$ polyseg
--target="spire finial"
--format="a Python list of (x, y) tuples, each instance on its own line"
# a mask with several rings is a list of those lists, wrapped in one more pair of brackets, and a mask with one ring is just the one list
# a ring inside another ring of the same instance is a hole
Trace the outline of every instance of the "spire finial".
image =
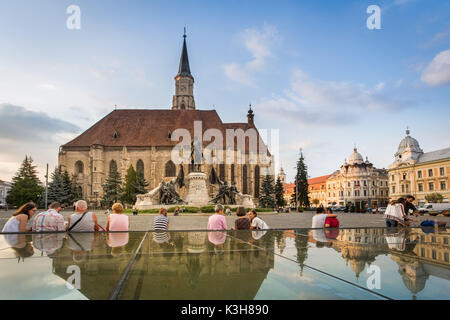
[(406, 134), (407, 135), (409, 136), (410, 132), (409, 128), (407, 125)]
[(186, 32), (186, 25), (184, 28), (184, 33), (183, 37), (186, 38), (187, 37)]
[(253, 104), (249, 103), (249, 111), (253, 110), (252, 109), (252, 105)]

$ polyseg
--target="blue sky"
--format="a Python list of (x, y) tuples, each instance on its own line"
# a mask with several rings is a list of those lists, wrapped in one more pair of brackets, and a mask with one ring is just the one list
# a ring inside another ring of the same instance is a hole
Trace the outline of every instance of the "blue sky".
[[(45, 164), (56, 165), (59, 146), (90, 126), (112, 110), (115, 104), (120, 108), (170, 108), (182, 42), (183, 26), (187, 27), (190, 64), (195, 81), (194, 93), (197, 109), (216, 109), (224, 122), (245, 121), (249, 102), (253, 103), (257, 128), (280, 129), (281, 162), (291, 180), (299, 148), (303, 148), (311, 177), (327, 174), (339, 168), (354, 146), (377, 167), (388, 167), (407, 126), (426, 152), (450, 146), (449, 112), (450, 90), (450, 3), (446, 1), (394, 0), (388, 1), (77, 1), (12, 1), (0, 0), (0, 179), (7, 180), (11, 178), (26, 153), (31, 154), (39, 166), (42, 176)], [(81, 8), (81, 30), (66, 29), (67, 7), (73, 3)], [(366, 8), (373, 3), (381, 8), (381, 30), (368, 30)]]

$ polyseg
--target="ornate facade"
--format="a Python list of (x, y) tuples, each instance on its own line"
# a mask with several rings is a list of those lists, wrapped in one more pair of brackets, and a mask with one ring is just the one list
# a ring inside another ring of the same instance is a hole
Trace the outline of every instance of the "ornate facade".
[(308, 187), (310, 202), (312, 206), (326, 206), (328, 205), (327, 194), (327, 189), (326, 180), (332, 175), (326, 175), (324, 176), (308, 179)]
[[(202, 164), (202, 171), (209, 176), (213, 166), (220, 180), (237, 183), (237, 187), (241, 193), (251, 195), (257, 200), (264, 168), (270, 168), (273, 161), (254, 124), (254, 112), (249, 108), (247, 115), (247, 122), (223, 123), (215, 110), (198, 110), (195, 106), (193, 90), (194, 78), (191, 73), (188, 58), (185, 34), (178, 73), (175, 78), (175, 92), (171, 109), (161, 110), (162, 109), (117, 110), (113, 111), (72, 141), (60, 147), (58, 160), (59, 167), (75, 177), (84, 197), (93, 205), (98, 205), (103, 195), (103, 185), (111, 170), (117, 169), (123, 180), (130, 165), (142, 172), (149, 183), (148, 190), (155, 188), (162, 180), (167, 181), (172, 180), (180, 171), (180, 165), (174, 164), (172, 150), (181, 142), (181, 138), (172, 136), (177, 129), (184, 129), (192, 138), (201, 135), (203, 152), (212, 142), (208, 134), (213, 130), (223, 136), (223, 149), (210, 148), (210, 164)], [(217, 191), (216, 185), (208, 185), (208, 191), (211, 196)], [(189, 173), (190, 165), (186, 162), (182, 164), (184, 173)], [(234, 139), (233, 148), (227, 146), (227, 138)], [(180, 196), (184, 197), (186, 190), (180, 190)], [(217, 136), (213, 135), (214, 143)]]
[(439, 193), (444, 197), (443, 201), (448, 202), (450, 198), (449, 178), (450, 176), (450, 148), (443, 149), (425, 153), (421, 149), (417, 140), (410, 136), (410, 131), (406, 130), (406, 136), (400, 143), (397, 151), (394, 156), (396, 161), (389, 166), (389, 178), (390, 196), (393, 198), (398, 198), (406, 195), (411, 194), (416, 198), (415, 203), (422, 204), (426, 202), (425, 197), (430, 194), (435, 193)]

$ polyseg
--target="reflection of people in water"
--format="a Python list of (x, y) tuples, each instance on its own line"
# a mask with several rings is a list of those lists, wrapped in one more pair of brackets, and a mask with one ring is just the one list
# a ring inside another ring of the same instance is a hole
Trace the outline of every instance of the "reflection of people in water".
[(32, 235), (32, 240), (34, 248), (43, 252), (47, 254), (52, 254), (54, 253), (63, 246), (63, 241), (66, 234), (60, 233), (37, 233)]
[(5, 241), (10, 247), (13, 251), (19, 262), (21, 257), (22, 258), (22, 262), (25, 258), (32, 256), (34, 254), (34, 250), (32, 244), (27, 239), (27, 235), (23, 234), (4, 234), (3, 236)]
[(189, 280), (188, 280), (190, 288), (195, 288), (199, 280), (201, 272), (203, 268), (200, 261), (200, 254), (195, 253), (193, 254), (189, 254), (188, 257), (186, 267), (187, 271), (189, 275)]
[(114, 257), (119, 256), (123, 254), (125, 250), (125, 246), (128, 244), (129, 240), (129, 233), (127, 232), (118, 232), (116, 233), (108, 233), (107, 236), (107, 242), (108, 246), (112, 248), (111, 251), (111, 255)]
[(314, 229), (309, 231), (309, 235), (311, 240), (313, 240), (310, 242), (315, 242), (317, 248), (321, 248), (325, 246), (327, 247), (331, 247), (332, 243), (331, 239), (328, 238), (324, 229)]
[(73, 258), (74, 262), (80, 262), (86, 259), (87, 253), (92, 250), (92, 249), (95, 244), (96, 239), (98, 236), (98, 234), (92, 233), (68, 233), (68, 246), (73, 252)]
[(208, 239), (214, 246), (214, 251), (217, 253), (223, 253), (223, 244), (225, 243), (227, 235), (226, 232), (222, 231), (216, 231), (212, 232), (208, 232)]

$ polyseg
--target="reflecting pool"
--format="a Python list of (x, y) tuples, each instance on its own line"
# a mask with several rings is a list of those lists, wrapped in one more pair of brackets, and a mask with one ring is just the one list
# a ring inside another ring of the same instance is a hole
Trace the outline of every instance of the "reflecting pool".
[(382, 228), (359, 228), (334, 230), (311, 230), (305, 229), (260, 231), (174, 232), (87, 233), (14, 234), (0, 234), (0, 299), (191, 299), (228, 299), (232, 300), (277, 299), (450, 299), (449, 229), (435, 230), (410, 229), (406, 230), (389, 230)]

